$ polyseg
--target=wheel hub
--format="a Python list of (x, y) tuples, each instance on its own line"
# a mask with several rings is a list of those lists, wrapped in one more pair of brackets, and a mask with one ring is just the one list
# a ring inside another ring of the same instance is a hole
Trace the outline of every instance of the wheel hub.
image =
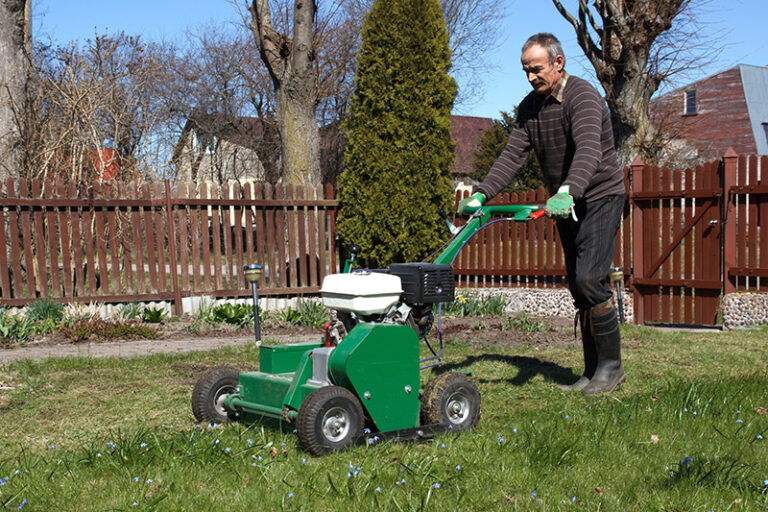
[(458, 391), (449, 396), (446, 402), (445, 413), (451, 424), (457, 425), (462, 423), (467, 420), (470, 414), (470, 402), (468, 397), (460, 391)]
[(214, 396), (214, 407), (217, 412), (222, 415), (225, 416), (229, 413), (225, 405), (228, 395), (235, 393), (236, 389), (232, 386), (223, 386), (217, 390)]
[(329, 441), (337, 442), (345, 438), (349, 432), (350, 428), (350, 422), (349, 413), (342, 408), (338, 407), (334, 407), (326, 412), (321, 421), (321, 426), (323, 434)]

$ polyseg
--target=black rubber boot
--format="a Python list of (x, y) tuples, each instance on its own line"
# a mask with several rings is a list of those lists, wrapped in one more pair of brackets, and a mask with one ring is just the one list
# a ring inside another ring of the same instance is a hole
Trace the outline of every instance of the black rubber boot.
[(597, 367), (593, 376), (587, 385), (583, 388), (582, 394), (586, 396), (610, 392), (627, 379), (621, 361), (621, 342), (618, 317), (611, 301), (607, 301), (594, 307), (590, 311), (590, 321), (597, 351)]
[(579, 309), (577, 313), (581, 331), (584, 360), (584, 370), (582, 375), (575, 383), (568, 385), (559, 385), (558, 388), (567, 391), (579, 391), (585, 388), (594, 375), (597, 365), (598, 356), (591, 326), (589, 312), (585, 309)]

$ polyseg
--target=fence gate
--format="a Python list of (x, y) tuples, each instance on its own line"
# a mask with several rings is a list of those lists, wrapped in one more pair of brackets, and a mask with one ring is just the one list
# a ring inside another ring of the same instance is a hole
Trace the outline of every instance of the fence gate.
[(632, 243), (633, 251), (633, 277), (630, 283), (634, 292), (635, 315), (638, 323), (650, 323), (716, 325), (722, 286), (721, 211), (723, 167), (719, 160), (692, 169), (680, 170), (647, 166), (637, 161), (632, 166), (632, 187), (631, 198), (633, 213)]

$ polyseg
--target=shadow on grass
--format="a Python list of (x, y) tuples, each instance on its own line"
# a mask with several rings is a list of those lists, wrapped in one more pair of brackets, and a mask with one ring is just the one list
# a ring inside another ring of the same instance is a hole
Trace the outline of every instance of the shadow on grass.
[(543, 361), (537, 358), (524, 356), (513, 356), (494, 354), (485, 354), (476, 356), (468, 356), (462, 361), (455, 363), (446, 363), (436, 368), (436, 373), (443, 373), (448, 371), (465, 369), (479, 362), (500, 362), (519, 368), (518, 374), (514, 378), (492, 379), (478, 377), (478, 382), (489, 383), (506, 383), (514, 385), (522, 385), (527, 383), (539, 374), (546, 380), (559, 384), (573, 384), (581, 375), (575, 374), (572, 369), (563, 367), (550, 361)]

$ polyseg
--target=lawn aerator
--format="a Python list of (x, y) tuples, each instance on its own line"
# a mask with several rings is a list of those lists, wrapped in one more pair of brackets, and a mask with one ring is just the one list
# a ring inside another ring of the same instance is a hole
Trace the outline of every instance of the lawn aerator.
[[(397, 263), (384, 270), (351, 270), (358, 248), (354, 247), (343, 273), (325, 276), (321, 289), (322, 303), (333, 312), (320, 342), (260, 346), (260, 371), (240, 373), (233, 367), (218, 367), (208, 370), (195, 385), (192, 395), (192, 410), (197, 421), (221, 423), (231, 420), (247, 421), (262, 416), (295, 423), (300, 442), (311, 454), (318, 455), (341, 449), (363, 438), (365, 424), (380, 438), (427, 439), (447, 430), (461, 431), (473, 428), (480, 418), (481, 398), (476, 384), (466, 374), (449, 372), (436, 376), (422, 388), (420, 384), (420, 370), (441, 364), (443, 351), (442, 334), (438, 352), (426, 340), (433, 323), (433, 305), (454, 300), (454, 274), (451, 264), (461, 249), (475, 233), (490, 223), (505, 220), (523, 221), (540, 217), (544, 212), (536, 205), (480, 206), (464, 226), (456, 227), (441, 213), (453, 235), (432, 263)], [(257, 342), (261, 339), (258, 318), (255, 266), (248, 266), (247, 275), (253, 287)], [(433, 356), (420, 360), (419, 338), (425, 340)], [(495, 215), (507, 215), (512, 217), (490, 221)]]

